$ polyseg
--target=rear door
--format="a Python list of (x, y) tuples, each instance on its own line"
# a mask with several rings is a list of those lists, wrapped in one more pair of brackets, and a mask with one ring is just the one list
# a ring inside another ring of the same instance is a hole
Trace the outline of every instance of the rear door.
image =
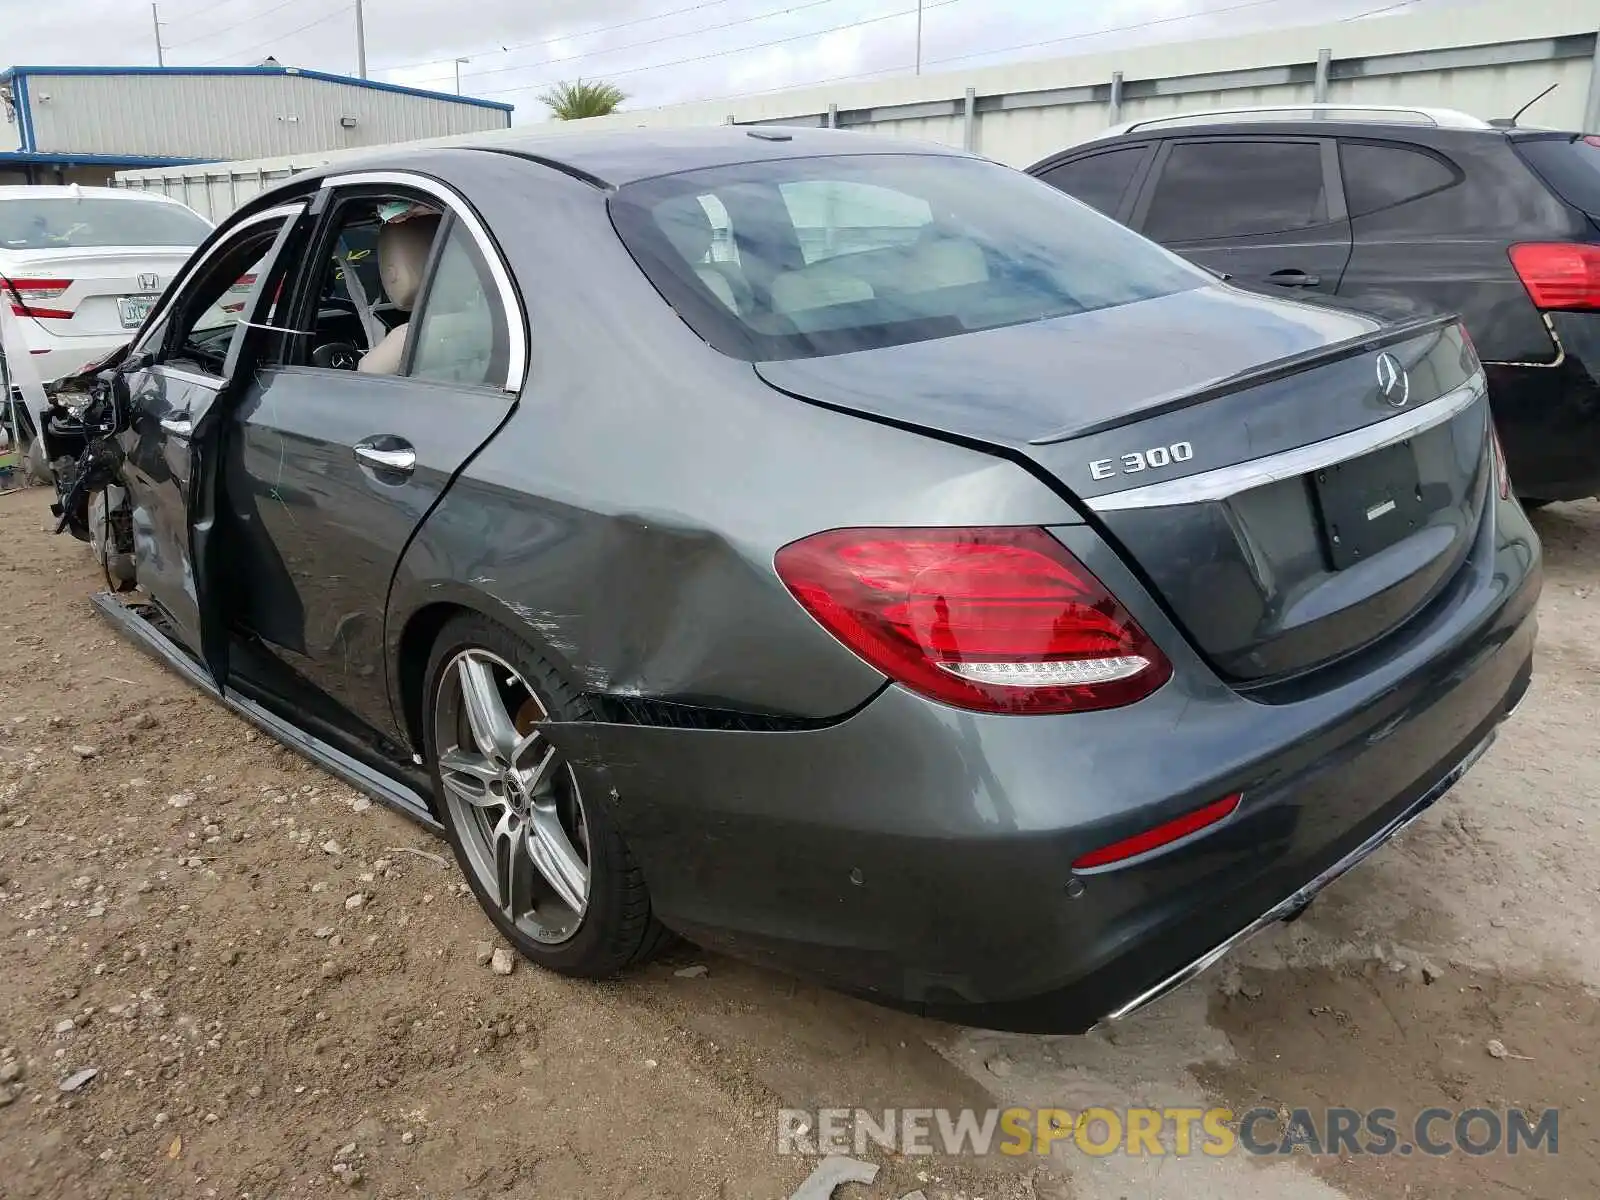
[(215, 421), (218, 403), (238, 367), (246, 329), (237, 307), (227, 299), (246, 278), (253, 282), (274, 262), (293, 234), (305, 204), (284, 206), (244, 220), (197, 261), (119, 369), (118, 389), (126, 388), (127, 422), (119, 437), (123, 454), (121, 478), (129, 494), (138, 581), (162, 615), (167, 634), (198, 660), (218, 668), (221, 658), (208, 653), (202, 616), (207, 602), (201, 540), (209, 533), (211, 518), (210, 486), (214, 465), (202, 455), (207, 425)]
[(1351, 231), (1339, 182), (1336, 144), (1330, 139), (1295, 137), (1199, 137), (1171, 140), (1162, 145), (1132, 215), (1132, 227), (1206, 268), (1232, 276), (1240, 285), (1335, 294), (1351, 252)]
[[(233, 412), (224, 479), (237, 570), (230, 605), (234, 630), (338, 706), (351, 734), (391, 730), (383, 634), (389, 584), (406, 545), (458, 471), (511, 413), (526, 363), (525, 327), (505, 268), (475, 215), (455, 194), (434, 181), (386, 173), (383, 186), (332, 187), (327, 219), (297, 279), (294, 331), (255, 376)], [(364, 298), (383, 323), (366, 335), (353, 293), (383, 290), (375, 274), (353, 289), (349, 246), (377, 244), (383, 255), (382, 214), (408, 209), (434, 230), (418, 295), (375, 294)], [(353, 369), (374, 339), (391, 338), (404, 322), (404, 350), (394, 371), (373, 374)]]

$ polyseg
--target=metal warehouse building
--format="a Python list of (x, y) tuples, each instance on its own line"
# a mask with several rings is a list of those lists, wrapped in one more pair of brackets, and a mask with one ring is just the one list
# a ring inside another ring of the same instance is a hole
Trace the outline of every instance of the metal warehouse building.
[(270, 64), (261, 66), (197, 68), (13, 67), (0, 72), (0, 95), (8, 128), (0, 132), (0, 183), (106, 183), (116, 170), (346, 150), (423, 138), (467, 135), (506, 128), (511, 122), (511, 105)]

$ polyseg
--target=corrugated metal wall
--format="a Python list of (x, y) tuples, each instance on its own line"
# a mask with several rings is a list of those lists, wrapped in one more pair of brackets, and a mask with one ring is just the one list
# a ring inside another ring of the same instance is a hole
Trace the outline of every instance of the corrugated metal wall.
[[(44, 152), (117, 154), (233, 160), (386, 144), (414, 138), (469, 134), (506, 127), (507, 114), (494, 108), (333, 82), (294, 74), (29, 74), (27, 86), (37, 149)], [(354, 118), (353, 128), (341, 126), (341, 118)]]
[[(969, 147), (993, 159), (1021, 167), (1094, 135), (1115, 122), (1204, 109), (1311, 102), (1319, 93), (1334, 102), (1455, 107), (1486, 119), (1509, 116), (1553, 82), (1561, 86), (1529, 112), (1525, 123), (1600, 131), (1600, 74), (1595, 69), (1600, 0), (1489, 0), (1417, 16), (1341, 22), (1210, 41), (1150, 46), (1122, 52), (804, 90), (640, 111), (571, 123), (552, 122), (472, 138), (475, 143), (607, 129), (707, 125), (727, 123), (829, 125)], [(123, 184), (168, 192), (217, 220), (258, 188), (258, 175), (274, 178), (339, 159), (342, 154), (320, 154), (200, 168), (123, 172)]]

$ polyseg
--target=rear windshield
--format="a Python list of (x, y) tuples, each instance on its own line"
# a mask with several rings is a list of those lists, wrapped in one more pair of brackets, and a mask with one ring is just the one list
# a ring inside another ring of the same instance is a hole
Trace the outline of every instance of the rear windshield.
[(1558, 137), (1517, 139), (1515, 145), (1524, 158), (1554, 191), (1568, 204), (1589, 215), (1600, 216), (1600, 137), (1575, 135)]
[(872, 154), (789, 159), (682, 173), (623, 186), (611, 200), (614, 225), (643, 270), (694, 330), (715, 348), (735, 357), (757, 361), (828, 355), (901, 344), (1117, 306), (1201, 286), (1209, 277), (1162, 249), (1034, 178), (988, 162), (951, 156)]
[(17, 250), (138, 246), (197, 247), (210, 232), (210, 226), (193, 211), (171, 203), (135, 199), (58, 197), (37, 199), (27, 198), (0, 200), (0, 247)]

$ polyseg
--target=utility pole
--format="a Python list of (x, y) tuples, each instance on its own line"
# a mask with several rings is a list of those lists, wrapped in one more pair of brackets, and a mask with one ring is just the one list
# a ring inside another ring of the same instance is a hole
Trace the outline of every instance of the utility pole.
[(354, 0), (358, 67), (358, 78), (367, 79), (367, 64), (363, 6), (363, 0)]
[(917, 0), (916, 19), (915, 75), (920, 75), (922, 50), (923, 0)]
[(153, 2), (151, 8), (158, 67), (164, 67), (164, 52), (161, 37), (158, 5)]
[(470, 63), (471, 58), (456, 58), (454, 61), (455, 79), (455, 91), (458, 96), (462, 94), (461, 73), (461, 65), (465, 63)]

